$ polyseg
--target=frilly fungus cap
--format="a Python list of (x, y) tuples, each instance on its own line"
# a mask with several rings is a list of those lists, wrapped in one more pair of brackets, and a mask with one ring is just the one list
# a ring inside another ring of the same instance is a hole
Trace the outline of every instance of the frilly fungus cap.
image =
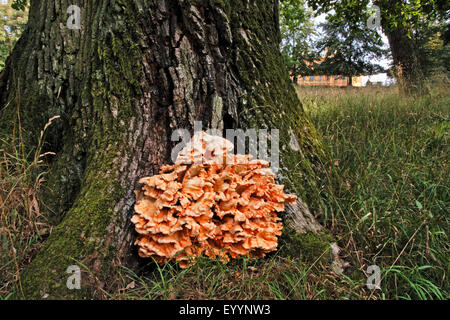
[(175, 165), (164, 165), (158, 175), (141, 179), (143, 187), (136, 191), (137, 202), (135, 206), (135, 214), (131, 219), (139, 236), (135, 243), (139, 248), (139, 256), (144, 257), (153, 257), (157, 262), (162, 263), (172, 260), (178, 261), (181, 267), (186, 267), (198, 256), (203, 255), (224, 261), (241, 256), (264, 257), (266, 253), (276, 250), (282, 227), (281, 218), (277, 217), (277, 212), (284, 212), (285, 203), (295, 203), (296, 196), (283, 193), (284, 186), (275, 184), (275, 176), (269, 167), (269, 163), (261, 160), (251, 160), (251, 155), (234, 155), (229, 153), (233, 148), (233, 144), (225, 139), (199, 131), (179, 154)]

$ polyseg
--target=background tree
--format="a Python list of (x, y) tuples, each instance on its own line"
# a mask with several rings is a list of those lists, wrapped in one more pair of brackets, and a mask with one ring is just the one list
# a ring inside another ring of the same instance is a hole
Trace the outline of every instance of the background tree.
[(311, 45), (311, 37), (316, 35), (313, 19), (313, 13), (306, 5), (305, 0), (285, 0), (280, 2), (280, 27), (282, 40), (281, 43), (281, 50), (289, 70), (295, 81), (299, 75), (309, 75), (312, 71), (311, 64), (314, 62), (315, 54)]
[(348, 77), (351, 85), (352, 76), (363, 75), (369, 75), (386, 71), (378, 62), (387, 55), (387, 50), (383, 48), (383, 42), (380, 36), (376, 31), (368, 29), (365, 24), (360, 22), (355, 27), (345, 20), (336, 18), (330, 15), (325, 23), (320, 25), (323, 31), (321, 37), (318, 38), (316, 45), (318, 52), (325, 52), (324, 61), (316, 67), (316, 73), (328, 75), (343, 75)]
[(444, 74), (450, 77), (450, 43), (445, 43), (445, 34), (447, 27), (447, 25), (443, 23), (430, 22), (429, 25), (424, 26), (414, 32), (414, 37), (415, 45), (417, 49), (420, 62), (423, 69), (424, 75), (428, 78), (438, 74)]
[(5, 4), (0, 2), (0, 65), (0, 72), (3, 68), (6, 59), (25, 27), (28, 13), (25, 7), (23, 9), (25, 10), (16, 10), (11, 7), (12, 3), (11, 1)]
[[(426, 21), (437, 19), (444, 21), (450, 7), (449, 2), (444, 0), (435, 0), (425, 1), (415, 0), (411, 1), (401, 0), (397, 1), (385, 0), (375, 0), (371, 2), (380, 8), (381, 27), (388, 39), (393, 60), (397, 70), (396, 74), (403, 92), (407, 93), (416, 92), (423, 92), (424, 88), (423, 86), (424, 74), (422, 66), (420, 64), (419, 54), (414, 44), (413, 34), (413, 30), (419, 27)], [(373, 11), (368, 10), (369, 0), (347, 0), (343, 1), (319, 0), (308, 0), (308, 2), (313, 8), (319, 12), (327, 12), (334, 10), (337, 17), (342, 18), (354, 25), (359, 21), (366, 22)]]
[[(23, 128), (23, 144), (29, 148), (34, 145), (49, 118), (60, 116), (46, 132), (45, 149), (58, 155), (48, 163), (50, 169), (41, 195), (42, 201), (55, 222), (55, 227), (40, 251), (22, 275), (19, 296), (29, 298), (88, 298), (97, 297), (103, 290), (114, 286), (113, 277), (116, 265), (125, 265), (132, 269), (139, 261), (133, 244), (135, 236), (130, 220), (135, 202), (134, 192), (140, 178), (156, 174), (163, 163), (170, 163), (172, 149), (178, 142), (170, 141), (174, 129), (186, 128), (192, 132), (195, 119), (202, 122), (204, 127), (221, 129), (242, 128), (276, 128), (280, 130), (280, 179), (287, 189), (304, 200), (291, 209), (299, 219), (293, 224), (286, 218), (286, 226), (294, 225), (296, 231), (309, 232), (308, 242), (323, 241), (323, 231), (306, 207), (318, 212), (321, 190), (325, 182), (328, 160), (319, 137), (303, 110), (291, 82), (279, 48), (280, 41), (278, 0), (259, 0), (257, 7), (245, 0), (216, 1), (212, 0), (173, 0), (157, 1), (135, 0), (78, 0), (71, 3), (81, 8), (81, 30), (67, 28), (67, 1), (31, 0), (28, 24), (0, 75), (0, 132), (3, 136)], [(82, 275), (82, 290), (67, 290), (67, 267), (78, 263), (90, 272)], [(294, 247), (299, 252), (305, 251), (300, 240)]]

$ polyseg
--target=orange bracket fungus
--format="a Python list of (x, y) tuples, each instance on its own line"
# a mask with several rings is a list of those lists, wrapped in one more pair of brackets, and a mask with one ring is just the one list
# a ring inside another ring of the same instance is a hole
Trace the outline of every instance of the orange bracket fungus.
[(136, 193), (135, 215), (131, 218), (139, 235), (135, 243), (139, 248), (138, 252), (140, 257), (153, 257), (159, 264), (175, 259), (183, 269), (192, 263), (196, 257), (203, 255), (224, 261), (241, 256), (264, 257), (266, 253), (276, 250), (282, 227), (281, 218), (276, 214), (284, 211), (286, 203), (294, 203), (297, 196), (283, 193), (284, 186), (275, 184), (275, 176), (265, 160), (252, 160), (250, 155), (235, 155), (229, 152), (233, 149), (233, 143), (220, 137), (207, 135), (203, 132), (198, 132), (178, 155), (175, 165), (163, 165), (159, 175), (143, 178), (139, 181), (144, 185)]

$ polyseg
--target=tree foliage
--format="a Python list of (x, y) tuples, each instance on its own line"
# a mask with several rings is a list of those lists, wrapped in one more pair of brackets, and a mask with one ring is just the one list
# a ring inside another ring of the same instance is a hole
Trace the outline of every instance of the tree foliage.
[(313, 12), (306, 7), (305, 0), (284, 0), (280, 2), (280, 29), (282, 38), (281, 47), (282, 54), (285, 58), (288, 68), (292, 76), (304, 75), (311, 73), (310, 63), (314, 62), (315, 54), (311, 46), (311, 36), (315, 35), (313, 19)]
[(25, 11), (29, 1), (27, 0), (14, 0), (11, 5), (13, 9)]
[[(381, 28), (388, 38), (395, 67), (394, 69), (402, 91), (406, 93), (421, 92), (425, 92), (423, 84), (425, 73), (421, 64), (420, 51), (417, 47), (417, 42), (414, 38), (414, 31), (422, 28), (427, 25), (431, 21), (440, 21), (446, 23), (449, 16), (450, 2), (443, 0), (431, 0), (427, 1), (415, 0), (398, 0), (394, 1), (390, 0), (344, 0), (340, 1), (332, 0), (308, 0), (308, 2), (317, 13), (330, 12), (332, 9), (335, 13), (335, 19), (343, 19), (355, 26), (359, 22), (365, 23), (373, 15), (373, 11), (367, 9), (373, 4), (377, 6), (379, 10), (378, 16)], [(448, 25), (445, 34), (448, 32)]]
[(379, 34), (373, 30), (369, 30), (364, 23), (358, 22), (356, 26), (351, 24), (345, 20), (337, 20), (330, 15), (328, 21), (321, 25), (324, 34), (317, 42), (317, 48), (319, 52), (325, 52), (324, 60), (317, 68), (321, 74), (332, 75), (344, 75), (349, 77), (359, 75), (365, 75), (385, 72), (384, 68), (376, 62), (387, 54), (387, 50), (383, 46), (383, 42)]
[(333, 10), (336, 18), (345, 20), (353, 23), (360, 22), (366, 22), (372, 12), (368, 8), (372, 3), (380, 8), (381, 20), (381, 24), (384, 31), (387, 32), (400, 26), (409, 27), (416, 27), (424, 23), (425, 20), (434, 19), (442, 19), (448, 18), (448, 14), (450, 7), (449, 1), (443, 0), (430, 0), (426, 1), (416, 0), (376, 0), (372, 1), (368, 0), (343, 0), (339, 1), (333, 0), (307, 0), (310, 6), (319, 13), (326, 13)]
[(13, 47), (15, 43), (19, 38), (26, 25), (28, 12), (25, 6), (23, 11), (18, 11), (13, 8), (11, 4), (0, 4), (0, 17), (3, 19), (0, 19), (0, 70), (2, 70), (4, 66), (5, 61)]
[(425, 76), (430, 77), (436, 74), (445, 74), (450, 77), (450, 43), (446, 41), (445, 35), (449, 27), (444, 24), (431, 23), (427, 26), (425, 26), (415, 31), (414, 39), (421, 65)]

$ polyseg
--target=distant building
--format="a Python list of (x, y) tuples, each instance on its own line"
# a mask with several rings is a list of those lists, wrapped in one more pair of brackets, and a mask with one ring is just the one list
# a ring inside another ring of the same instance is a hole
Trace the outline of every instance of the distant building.
[[(325, 86), (340, 87), (344, 87), (349, 85), (349, 77), (341, 75), (314, 75), (312, 76), (305, 76), (291, 77), (294, 83), (300, 86)], [(351, 78), (353, 87), (363, 87), (363, 76), (354, 76)], [(319, 64), (324, 61), (328, 51), (326, 48), (324, 55), (319, 59), (312, 62), (308, 61), (304, 61), (310, 68), (315, 64)]]
[[(344, 76), (340, 75), (318, 75), (314, 76), (308, 76), (298, 77), (296, 84), (300, 86), (325, 86), (340, 87), (344, 87), (349, 85), (349, 77)], [(352, 79), (352, 87), (363, 87), (363, 76), (353, 76)], [(295, 77), (292, 77), (293, 82)]]

